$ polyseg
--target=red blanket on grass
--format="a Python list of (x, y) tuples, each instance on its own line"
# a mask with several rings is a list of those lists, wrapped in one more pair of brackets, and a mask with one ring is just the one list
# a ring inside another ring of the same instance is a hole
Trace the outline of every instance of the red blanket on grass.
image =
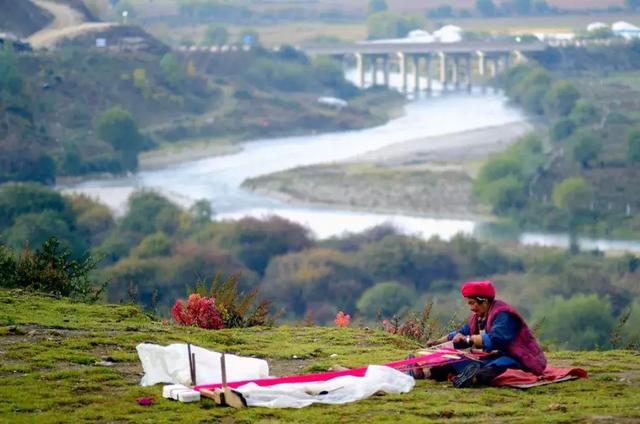
[(558, 368), (547, 366), (544, 372), (541, 376), (537, 376), (531, 373), (517, 369), (509, 369), (494, 379), (491, 383), (494, 386), (506, 386), (526, 389), (532, 387), (554, 383), (579, 378), (587, 378), (588, 374), (586, 370), (579, 368)]

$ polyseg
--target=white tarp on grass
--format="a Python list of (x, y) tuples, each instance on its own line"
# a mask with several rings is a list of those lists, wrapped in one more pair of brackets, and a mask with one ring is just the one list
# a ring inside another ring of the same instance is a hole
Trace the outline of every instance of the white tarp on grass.
[(370, 365), (363, 377), (347, 376), (337, 377), (324, 382), (310, 383), (288, 383), (265, 387), (250, 383), (239, 387), (235, 390), (243, 395), (248, 406), (259, 406), (273, 408), (300, 408), (308, 406), (314, 403), (337, 404), (348, 403), (367, 398), (379, 392), (390, 393), (407, 393), (415, 386), (415, 380), (411, 377), (388, 366)]
[[(144, 343), (140, 343), (136, 348), (145, 373), (140, 383), (143, 387), (161, 383), (167, 383), (191, 385), (187, 344), (173, 344), (166, 346)], [(269, 377), (268, 363), (263, 359), (243, 357), (230, 354), (225, 354), (228, 381), (239, 381)], [(220, 353), (211, 351), (191, 344), (191, 352), (195, 354), (196, 372), (196, 384), (212, 384), (221, 382)]]
[[(351, 402), (367, 398), (379, 392), (390, 393), (407, 393), (415, 386), (415, 379), (388, 366), (370, 365), (363, 377), (347, 376), (337, 377), (327, 381), (311, 383), (287, 383), (264, 387), (251, 383), (241, 386), (234, 390), (242, 394), (249, 406), (260, 406), (274, 408), (301, 408), (315, 403), (338, 404)], [(166, 346), (143, 343), (136, 347), (145, 373), (140, 384), (146, 386), (162, 383), (168, 383), (190, 385), (190, 376), (187, 344), (173, 344)], [(269, 373), (267, 362), (261, 359), (225, 354), (227, 378), (228, 382), (267, 378)], [(191, 352), (195, 354), (197, 379), (197, 384), (213, 384), (221, 382), (220, 354), (191, 344)]]

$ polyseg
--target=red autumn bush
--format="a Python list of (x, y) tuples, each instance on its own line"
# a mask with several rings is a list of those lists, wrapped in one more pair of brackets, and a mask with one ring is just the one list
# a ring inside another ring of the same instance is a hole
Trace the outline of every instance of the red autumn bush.
[(177, 300), (171, 311), (173, 317), (176, 322), (182, 325), (194, 325), (202, 328), (211, 329), (220, 329), (224, 328), (224, 323), (220, 312), (216, 305), (214, 297), (204, 297), (196, 293), (194, 293), (189, 296), (186, 306), (181, 298)]

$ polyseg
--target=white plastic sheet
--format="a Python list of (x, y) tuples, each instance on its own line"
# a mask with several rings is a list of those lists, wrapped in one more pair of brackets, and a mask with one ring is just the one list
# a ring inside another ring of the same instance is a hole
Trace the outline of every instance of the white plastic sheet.
[[(141, 343), (136, 348), (145, 373), (140, 384), (145, 387), (159, 383), (169, 383), (190, 385), (191, 381), (189, 368), (188, 349), (186, 344), (172, 344), (166, 347), (153, 344)], [(236, 356), (231, 354), (225, 354), (228, 381), (238, 381), (268, 377), (269, 371), (267, 361), (260, 359)], [(191, 344), (191, 352), (195, 354), (196, 372), (196, 384), (212, 384), (221, 382), (220, 353), (211, 351)]]
[(387, 393), (407, 393), (415, 386), (415, 381), (412, 377), (387, 366), (370, 365), (364, 377), (345, 376), (332, 379), (325, 382), (311, 383), (289, 383), (263, 387), (250, 383), (239, 387), (235, 390), (244, 396), (248, 406), (259, 406), (273, 408), (301, 408), (315, 403), (338, 404), (351, 402), (367, 398), (380, 391)]

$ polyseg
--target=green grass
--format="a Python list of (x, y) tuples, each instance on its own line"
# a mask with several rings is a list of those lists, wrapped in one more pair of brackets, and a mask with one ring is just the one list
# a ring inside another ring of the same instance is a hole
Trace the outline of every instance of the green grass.
[[(287, 326), (211, 331), (164, 324), (135, 307), (127, 305), (89, 305), (18, 291), (0, 290), (0, 373), (3, 383), (0, 387), (0, 422), (203, 422), (260, 423), (293, 422), (318, 423), (336, 421), (348, 423), (373, 422), (423, 422), (449, 418), (449, 422), (554, 422), (591, 421), (606, 416), (615, 421), (640, 419), (640, 358), (637, 352), (620, 351), (600, 352), (560, 352), (549, 354), (550, 362), (564, 366), (578, 365), (586, 368), (591, 374), (589, 379), (536, 388), (526, 391), (492, 388), (455, 390), (448, 384), (422, 380), (409, 394), (376, 396), (359, 402), (338, 406), (316, 405), (298, 410), (251, 408), (240, 410), (217, 407), (207, 400), (192, 405), (162, 400), (160, 385), (141, 388), (138, 384), (142, 371), (134, 347), (141, 342), (160, 343), (189, 342), (214, 350), (266, 358), (274, 372), (285, 374), (324, 369), (333, 364), (356, 366), (401, 358), (416, 346), (413, 342), (375, 330), (363, 328), (345, 329), (321, 327)], [(149, 407), (138, 406), (136, 398), (151, 395), (157, 400)], [(111, 366), (98, 365), (105, 357), (115, 364)]]

